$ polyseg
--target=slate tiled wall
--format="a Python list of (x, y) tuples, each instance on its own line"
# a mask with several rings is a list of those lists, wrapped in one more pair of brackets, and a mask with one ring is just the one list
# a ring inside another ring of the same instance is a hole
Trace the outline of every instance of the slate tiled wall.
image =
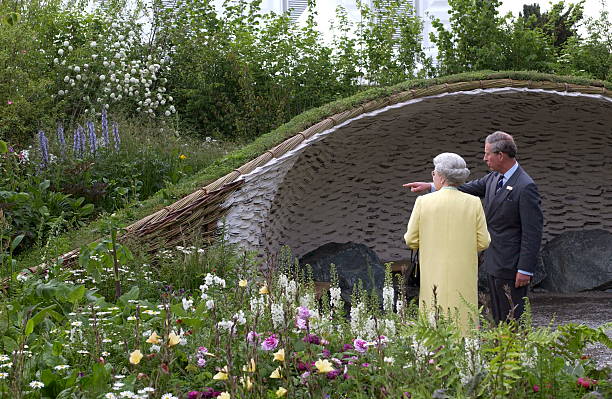
[(612, 102), (601, 99), (535, 92), (531, 91), (450, 96), (430, 99), (352, 122), (300, 151), (289, 161), (282, 162), (249, 178), (231, 203), (235, 210), (229, 213), (228, 224), (235, 226), (230, 239), (249, 248), (275, 253), (282, 245), (289, 245), (298, 257), (328, 242), (355, 242), (368, 244), (385, 261), (403, 259), (409, 256), (402, 237), (416, 197), (401, 185), (411, 181), (431, 180), (432, 157), (442, 152), (457, 152), (465, 158), (474, 178), (487, 173), (482, 157), (484, 137), (495, 130), (503, 130), (513, 134), (519, 148), (519, 162), (538, 184), (542, 195), (545, 223), (544, 242), (567, 230), (601, 228), (612, 232)]

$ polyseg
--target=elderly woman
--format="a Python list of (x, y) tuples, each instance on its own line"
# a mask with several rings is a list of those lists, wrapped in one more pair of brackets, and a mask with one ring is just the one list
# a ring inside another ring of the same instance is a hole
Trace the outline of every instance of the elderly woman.
[(459, 191), (455, 188), (464, 182), (470, 173), (463, 158), (453, 153), (441, 153), (433, 159), (434, 168), (432, 174), (436, 191), (417, 198), (404, 237), (406, 244), (412, 249), (419, 249), (420, 265), (420, 292), (419, 296), (420, 312), (430, 317), (437, 310), (454, 317), (458, 314), (460, 325), (464, 333), (477, 324), (477, 315), (473, 313), (473, 309), (477, 309), (478, 252), (487, 248), (490, 241), (482, 205), (479, 198)]

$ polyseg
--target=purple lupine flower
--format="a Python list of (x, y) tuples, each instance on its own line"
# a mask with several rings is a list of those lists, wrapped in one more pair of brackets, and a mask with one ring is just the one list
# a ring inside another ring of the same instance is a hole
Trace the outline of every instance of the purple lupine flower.
[(62, 124), (58, 122), (57, 133), (57, 137), (60, 147), (60, 151), (62, 158), (65, 157), (66, 149), (66, 143), (64, 133), (64, 128)]
[(85, 155), (87, 139), (84, 127), (80, 126), (80, 137), (81, 153), (83, 157)]
[(41, 151), (41, 165), (44, 169), (49, 163), (48, 141), (43, 131), (41, 129), (38, 134), (40, 153)]
[(78, 151), (79, 147), (80, 137), (78, 132), (78, 128), (76, 128), (74, 133), (73, 136), (73, 143), (72, 150), (74, 155), (77, 156)]
[(74, 133), (73, 140), (73, 155), (77, 158), (82, 158), (84, 154), (85, 138), (82, 125), (78, 125)]
[(118, 152), (120, 148), (120, 138), (119, 134), (118, 123), (117, 122), (113, 122), (112, 124), (113, 128), (113, 132), (114, 146), (115, 151)]
[(205, 357), (208, 353), (208, 349), (206, 347), (200, 346), (202, 347), (199, 347), (197, 352), (196, 355), (196, 362), (199, 368), (200, 367), (205, 367), (207, 363)]
[(108, 128), (108, 123), (106, 110), (103, 106), (101, 116), (101, 124), (103, 141), (103, 145), (106, 149), (110, 147), (110, 142)]
[(273, 334), (267, 338), (263, 341), (261, 345), (262, 349), (267, 351), (275, 349), (278, 345), (279, 342), (277, 337), (276, 334)]
[(89, 135), (89, 140), (90, 150), (91, 154), (95, 156), (97, 148), (97, 139), (93, 122), (89, 121), (87, 124)]

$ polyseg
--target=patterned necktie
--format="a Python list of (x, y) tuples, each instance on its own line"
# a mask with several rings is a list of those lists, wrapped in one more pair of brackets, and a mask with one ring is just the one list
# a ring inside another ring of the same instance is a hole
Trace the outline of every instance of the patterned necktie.
[(499, 176), (495, 191), (495, 195), (496, 194), (500, 191), (503, 186), (503, 180), (504, 176), (503, 174), (499, 174), (501, 175)]

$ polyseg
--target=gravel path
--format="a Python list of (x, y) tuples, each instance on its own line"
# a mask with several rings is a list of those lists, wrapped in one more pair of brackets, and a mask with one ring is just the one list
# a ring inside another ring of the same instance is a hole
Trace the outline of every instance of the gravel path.
[[(552, 321), (553, 326), (569, 323), (583, 323), (590, 327), (598, 327), (608, 322), (612, 322), (612, 292), (590, 292), (566, 294), (559, 294), (544, 292), (534, 292), (529, 295), (532, 306), (533, 321), (534, 325), (541, 326), (549, 325)], [(591, 356), (599, 367), (612, 366), (612, 350), (600, 344), (590, 345), (586, 348), (586, 354)], [(612, 328), (605, 333), (612, 338)]]

